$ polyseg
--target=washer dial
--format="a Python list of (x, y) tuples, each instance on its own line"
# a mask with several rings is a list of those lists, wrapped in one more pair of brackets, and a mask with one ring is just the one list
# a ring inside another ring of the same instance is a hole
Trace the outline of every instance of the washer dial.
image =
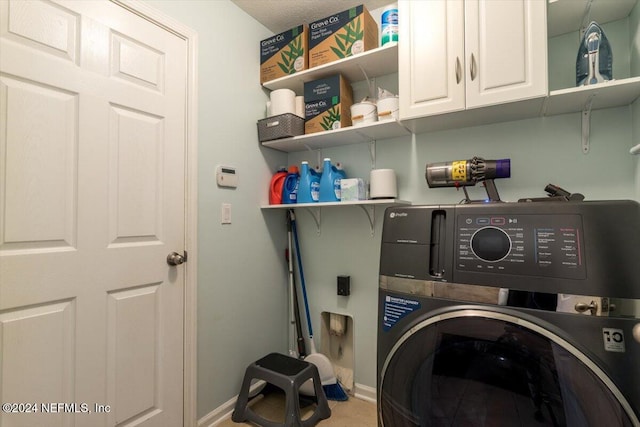
[(505, 231), (496, 227), (488, 226), (479, 229), (471, 236), (471, 249), (475, 256), (484, 261), (489, 262), (496, 262), (500, 261), (509, 255), (512, 245), (511, 239)]

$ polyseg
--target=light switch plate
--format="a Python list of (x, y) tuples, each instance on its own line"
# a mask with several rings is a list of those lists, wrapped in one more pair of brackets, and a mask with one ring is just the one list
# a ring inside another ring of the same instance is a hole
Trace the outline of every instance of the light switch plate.
[(229, 203), (224, 203), (222, 204), (221, 213), (221, 224), (231, 224), (231, 204)]

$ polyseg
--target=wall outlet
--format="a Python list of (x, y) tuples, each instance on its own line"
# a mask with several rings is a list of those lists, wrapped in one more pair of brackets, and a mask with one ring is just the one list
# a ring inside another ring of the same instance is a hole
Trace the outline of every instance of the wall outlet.
[(341, 296), (346, 296), (350, 295), (350, 276), (338, 276), (337, 279), (337, 294)]

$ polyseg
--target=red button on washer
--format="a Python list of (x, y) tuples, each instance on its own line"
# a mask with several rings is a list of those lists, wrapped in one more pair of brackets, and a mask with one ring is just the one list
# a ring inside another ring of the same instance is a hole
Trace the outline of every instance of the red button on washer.
[(491, 224), (494, 225), (505, 225), (506, 223), (506, 222), (505, 218), (501, 217), (493, 217), (495, 218), (491, 218)]

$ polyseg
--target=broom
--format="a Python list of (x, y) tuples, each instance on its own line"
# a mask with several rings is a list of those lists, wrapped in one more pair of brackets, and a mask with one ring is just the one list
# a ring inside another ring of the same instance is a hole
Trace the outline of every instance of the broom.
[[(326, 356), (316, 351), (313, 337), (313, 333), (310, 312), (307, 298), (306, 287), (303, 270), (298, 239), (294, 210), (290, 210), (291, 225), (297, 258), (301, 285), (302, 290), (309, 333), (310, 351), (304, 360), (314, 364), (318, 370), (324, 392), (328, 400), (343, 401), (348, 400), (348, 396), (342, 387), (338, 382), (334, 372), (332, 364)], [(300, 386), (300, 390), (303, 394), (314, 395), (313, 389), (308, 382)]]
[(303, 336), (299, 306), (298, 301), (297, 287), (295, 281), (293, 262), (293, 249), (292, 240), (291, 217), (288, 211), (287, 214), (288, 247), (285, 253), (289, 276), (290, 300), (290, 308), (292, 312), (290, 321), (295, 324), (295, 341), (297, 345), (297, 354), (293, 347), (293, 342), (294, 338), (290, 336), (290, 348), (289, 352), (292, 357), (304, 358), (306, 355), (305, 341)]

